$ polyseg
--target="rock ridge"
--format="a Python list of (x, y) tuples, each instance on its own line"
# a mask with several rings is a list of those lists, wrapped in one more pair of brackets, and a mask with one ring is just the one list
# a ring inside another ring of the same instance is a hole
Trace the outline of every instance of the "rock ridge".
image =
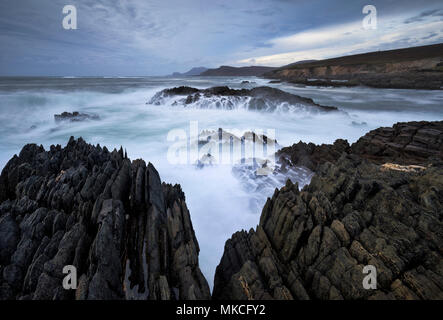
[[(443, 203), (443, 168), (442, 145), (443, 121), (400, 123), (390, 128), (381, 128), (371, 131), (351, 146), (345, 140), (339, 140), (333, 145), (316, 146), (300, 143), (284, 149), (278, 154), (291, 165), (306, 165), (316, 172), (310, 183), (300, 191), (297, 184), (293, 184), (290, 180), (268, 200), (262, 211), (259, 225), (254, 230), (237, 232), (226, 242), (223, 256), (216, 271), (213, 295), (213, 299), (382, 299), (443, 299), (443, 225), (442, 221)], [(362, 284), (365, 275), (362, 268), (367, 265), (373, 265), (377, 271), (377, 290), (366, 290)], [(397, 162), (401, 160), (406, 166), (380, 165), (386, 161)]]

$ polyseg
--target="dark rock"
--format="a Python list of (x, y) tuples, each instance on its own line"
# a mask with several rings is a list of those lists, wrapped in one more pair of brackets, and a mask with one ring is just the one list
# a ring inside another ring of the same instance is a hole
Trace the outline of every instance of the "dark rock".
[(427, 122), (416, 122), (398, 123), (391, 127), (383, 127), (370, 131), (356, 142), (350, 146), (346, 140), (338, 139), (331, 145), (327, 144), (317, 145), (311, 143), (307, 144), (302, 142), (280, 149), (277, 153), (277, 157), (283, 164), (294, 166), (305, 166), (311, 170), (316, 171), (317, 166), (326, 162), (330, 162), (334, 163), (344, 153), (357, 155), (379, 164), (390, 162), (402, 165), (426, 165), (432, 160), (438, 159), (443, 160), (443, 121)]
[[(443, 166), (431, 167), (420, 173), (384, 171), (379, 166), (356, 157), (344, 154), (335, 164), (327, 163), (320, 166), (310, 185), (301, 191), (289, 181), (267, 201), (262, 213), (259, 225), (255, 231), (237, 233), (225, 244), (225, 251), (216, 272), (213, 299), (340, 299), (443, 299), (443, 262), (442, 255), (443, 225), (440, 218), (443, 206)], [(363, 267), (370, 264), (377, 268), (377, 290), (367, 290), (363, 288)], [(404, 184), (393, 187), (391, 180), (402, 179)], [(423, 201), (430, 193), (434, 194), (430, 202)]]
[[(443, 122), (398, 123), (392, 128), (382, 128), (372, 131), (350, 147), (346, 141), (338, 140), (332, 145), (318, 145), (299, 143), (279, 151), (280, 159), (288, 166), (305, 166), (316, 172), (311, 181), (302, 191), (289, 180), (283, 188), (275, 191), (264, 207), (256, 230), (237, 232), (226, 242), (224, 254), (216, 271), (213, 295), (215, 299), (443, 299), (443, 225), (442, 221), (443, 203), (443, 174), (441, 128)], [(363, 268), (367, 265), (374, 265), (377, 271), (377, 290), (363, 289)], [(405, 163), (409, 165), (401, 165), (389, 163), (381, 164), (388, 161)]]
[(86, 113), (81, 113), (76, 111), (71, 113), (69, 112), (62, 112), (64, 113), (54, 115), (54, 118), (56, 122), (67, 121), (76, 122), (88, 120), (99, 120), (100, 118), (98, 115)]
[[(199, 268), (198, 261), (199, 249), (183, 193), (178, 185), (174, 186), (162, 183), (158, 173), (152, 165), (138, 159), (131, 163), (122, 150), (109, 152), (106, 148), (92, 146), (79, 139), (71, 138), (66, 147), (52, 146), (49, 151), (35, 145), (26, 145), (19, 156), (14, 156), (4, 168), (0, 177), (0, 299), (210, 299), (210, 294), (208, 285)], [(66, 290), (62, 288), (63, 268), (68, 264), (77, 268), (78, 290)]]
[(415, 164), (424, 163), (430, 157), (443, 159), (443, 121), (427, 122), (424, 121), (420, 122), (397, 123), (392, 128), (388, 127), (379, 128), (368, 133), (352, 145), (352, 152), (360, 155), (370, 160), (378, 163), (393, 162), (400, 164)]
[(10, 258), (14, 252), (16, 248), (19, 241), (19, 228), (12, 214), (8, 213), (0, 216), (0, 265), (8, 265), (10, 261)]
[(331, 145), (326, 144), (318, 145), (311, 143), (307, 144), (300, 141), (300, 142), (289, 147), (286, 147), (279, 150), (276, 155), (279, 161), (289, 166), (301, 166), (306, 167), (312, 171), (316, 171), (317, 167), (325, 162), (335, 162), (344, 153), (349, 153), (350, 147), (346, 140), (338, 139)]

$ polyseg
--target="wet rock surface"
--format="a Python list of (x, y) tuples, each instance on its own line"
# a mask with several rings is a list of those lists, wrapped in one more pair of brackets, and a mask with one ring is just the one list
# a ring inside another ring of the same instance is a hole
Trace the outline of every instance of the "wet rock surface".
[(71, 113), (69, 112), (62, 112), (64, 113), (54, 115), (54, 118), (57, 123), (64, 121), (77, 122), (88, 120), (99, 120), (100, 118), (98, 115), (94, 114), (86, 113), (82, 113), (75, 111)]
[(160, 105), (164, 103), (164, 98), (185, 96), (175, 101), (174, 104), (178, 104), (186, 106), (208, 98), (218, 98), (216, 106), (228, 108), (233, 108), (236, 104), (232, 101), (241, 102), (239, 98), (250, 98), (246, 102), (248, 110), (255, 110), (272, 111), (276, 109), (279, 105), (304, 107), (312, 111), (337, 111), (337, 107), (323, 106), (316, 103), (311, 99), (302, 97), (274, 88), (263, 86), (250, 89), (232, 89), (226, 86), (218, 87), (214, 87), (206, 89), (200, 89), (183, 86), (164, 90), (155, 94), (152, 99), (147, 103), (151, 104)]
[(373, 130), (368, 133), (352, 145), (352, 152), (362, 156), (378, 163), (383, 163), (388, 161), (403, 164), (415, 164), (426, 163), (430, 158), (437, 159), (443, 159), (443, 121), (427, 122), (416, 122), (398, 123), (391, 127), (384, 127)]
[[(213, 298), (220, 299), (443, 299), (443, 272), (442, 245), (443, 227), (441, 214), (443, 209), (443, 170), (441, 166), (431, 167), (421, 173), (412, 173), (396, 171), (382, 171), (379, 166), (349, 155), (343, 155), (336, 164), (326, 163), (321, 166), (309, 185), (301, 191), (288, 180), (287, 185), (275, 193), (264, 206), (259, 225), (255, 230), (237, 232), (226, 244), (224, 254), (216, 272)], [(377, 290), (367, 290), (362, 286), (364, 265), (374, 265), (377, 270)]]
[[(344, 140), (338, 140), (332, 145), (295, 144), (279, 151), (275, 173), (288, 175), (296, 169), (307, 168), (305, 174), (315, 172), (310, 183), (301, 190), (289, 180), (266, 201), (257, 229), (237, 232), (226, 242), (224, 254), (216, 271), (212, 299), (443, 299), (443, 172), (442, 139), (443, 125), (441, 121), (399, 123), (390, 128), (380, 128), (370, 132), (351, 145)], [(0, 175), (0, 299), (211, 299), (209, 287), (199, 268), (198, 259), (199, 248), (181, 187), (162, 183), (155, 167), (140, 160), (130, 161), (122, 149), (110, 152), (104, 147), (90, 145), (81, 139), (71, 138), (66, 147), (53, 146), (46, 152), (42, 146), (26, 145), (19, 154), (10, 160)], [(76, 290), (63, 290), (63, 268), (66, 264), (77, 267), (78, 285)], [(237, 167), (237, 174), (258, 182), (248, 187), (262, 189), (276, 175), (265, 175), (259, 180), (250, 178), (251, 168)], [(377, 289), (365, 289), (363, 267), (373, 265), (377, 271)]]
[[(310, 183), (300, 191), (298, 185), (288, 180), (286, 186), (276, 191), (263, 208), (259, 224), (255, 230), (237, 232), (226, 242), (223, 256), (216, 271), (213, 295), (213, 299), (443, 299), (443, 293), (443, 215), (443, 158), (438, 151), (442, 148), (441, 135), (429, 130), (440, 130), (442, 122), (396, 124), (382, 144), (376, 137), (387, 128), (382, 128), (372, 131), (350, 147), (344, 140), (331, 145), (316, 146), (299, 143), (282, 151), (289, 165), (305, 165), (316, 172)], [(401, 153), (388, 154), (376, 152), (374, 148), (384, 146), (380, 150), (391, 150), (390, 142), (403, 137), (406, 127), (413, 127), (418, 130), (408, 131), (409, 142), (399, 149)], [(377, 289), (368, 289), (363, 288), (363, 267), (371, 264), (377, 269)], [(416, 135), (427, 137), (420, 140), (430, 142), (417, 153), (415, 148), (407, 147), (416, 143)], [(379, 164), (386, 161), (394, 162), (401, 159), (415, 166), (403, 166), (396, 164)]]
[(313, 171), (315, 171), (319, 165), (325, 162), (335, 162), (344, 153), (350, 153), (350, 145), (346, 140), (338, 139), (332, 144), (328, 144), (316, 145), (312, 143), (308, 143), (300, 142), (291, 146), (280, 149), (276, 154), (277, 158), (285, 167), (297, 166), (305, 167)]
[(394, 124), (392, 127), (383, 127), (370, 131), (351, 146), (346, 140), (338, 139), (332, 144), (328, 144), (316, 145), (312, 143), (306, 143), (300, 142), (291, 146), (280, 149), (277, 153), (277, 157), (280, 162), (289, 166), (304, 166), (314, 171), (320, 164), (337, 161), (343, 153), (358, 155), (375, 163), (382, 164), (388, 162), (393, 162), (402, 165), (406, 165), (413, 164), (417, 165), (428, 164), (431, 159), (443, 159), (443, 121), (438, 121), (430, 122), (422, 121), (420, 122), (406, 122)]
[[(209, 287), (200, 270), (198, 262), (199, 248), (185, 201), (185, 197), (179, 185), (172, 186), (161, 182), (159, 175), (151, 163), (147, 164), (142, 160), (130, 161), (122, 150), (110, 152), (104, 147), (90, 145), (81, 139), (71, 138), (66, 147), (53, 146), (46, 152), (42, 146), (26, 145), (18, 156), (14, 156), (3, 169), (0, 180), (0, 299), (210, 299)], [(65, 275), (62, 271), (65, 265), (73, 265), (77, 268), (78, 286), (76, 290), (63, 290), (62, 282)]]

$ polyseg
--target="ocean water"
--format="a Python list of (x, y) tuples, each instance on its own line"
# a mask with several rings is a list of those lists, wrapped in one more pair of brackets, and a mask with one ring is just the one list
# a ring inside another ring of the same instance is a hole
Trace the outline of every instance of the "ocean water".
[[(248, 77), (186, 78), (134, 77), (120, 78), (0, 78), (0, 168), (27, 143), (41, 144), (46, 148), (53, 144), (65, 145), (70, 136), (82, 137), (89, 143), (106, 146), (110, 149), (124, 147), (132, 160), (139, 158), (152, 162), (159, 172), (162, 180), (169, 183), (179, 183), (185, 193), (193, 224), (200, 247), (200, 266), (208, 281), (212, 285), (215, 269), (222, 255), (225, 241), (236, 231), (255, 227), (259, 223), (260, 209), (276, 187), (280, 187), (285, 179), (275, 179), (266, 184), (260, 184), (244, 175), (235, 175), (231, 164), (207, 166), (199, 169), (193, 163), (175, 164), (168, 160), (168, 151), (174, 142), (166, 139), (172, 130), (180, 130), (190, 136), (190, 123), (198, 123), (198, 130), (217, 129), (245, 131), (275, 130), (275, 137), (279, 146), (287, 146), (300, 141), (319, 143), (331, 143), (341, 137), (352, 143), (368, 131), (381, 126), (390, 126), (398, 121), (443, 120), (443, 91), (354, 88), (332, 88), (298, 87), (286, 84), (268, 84), (268, 80)], [(344, 111), (324, 114), (313, 113), (301, 108), (278, 108), (267, 112), (251, 111), (244, 107), (244, 101), (232, 101), (229, 108), (217, 108), (218, 103), (194, 104), (190, 106), (174, 105), (173, 99), (158, 105), (146, 103), (160, 90), (183, 85), (203, 88), (224, 85), (234, 88), (250, 88), (254, 86), (267, 85), (310, 98), (323, 105), (335, 106)], [(77, 111), (100, 115), (100, 120), (92, 121), (55, 123), (54, 114)], [(294, 178), (302, 185), (309, 181), (309, 173), (303, 172)], [(241, 84), (245, 80), (253, 83)]]

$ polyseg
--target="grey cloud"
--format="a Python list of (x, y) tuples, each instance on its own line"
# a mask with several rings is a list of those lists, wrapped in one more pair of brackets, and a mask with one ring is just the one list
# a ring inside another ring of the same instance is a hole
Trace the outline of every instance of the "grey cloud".
[(438, 35), (437, 33), (432, 33), (426, 36), (421, 38), (422, 40), (426, 40), (434, 37)]
[(409, 24), (415, 22), (424, 21), (426, 17), (439, 16), (443, 16), (443, 10), (441, 9), (434, 9), (430, 10), (424, 11), (418, 15), (414, 16), (409, 18), (404, 21), (405, 24)]
[[(302, 31), (362, 19), (361, 9), (368, 1), (322, 0), (318, 1), (306, 0), (291, 1), (257, 0), (237, 0), (231, 3), (224, 0), (147, 0), (140, 1), (106, 0), (79, 0), (71, 1), (77, 8), (78, 20), (78, 30), (65, 31), (62, 27), (62, 8), (70, 1), (63, 0), (10, 0), (0, 2), (0, 74), (15, 75), (25, 74), (94, 75), (156, 75), (167, 74), (177, 70), (185, 70), (198, 65), (213, 67), (251, 57), (251, 53), (276, 54), (281, 53), (271, 44), (270, 39), (288, 36)], [(395, 13), (399, 10), (409, 10), (410, 15), (421, 11), (426, 14), (418, 18), (423, 19), (440, 16), (442, 11), (435, 11), (436, 0), (415, 1), (411, 0), (384, 2), (376, 5), (379, 12), (384, 14)], [(433, 42), (437, 37), (430, 37)]]

